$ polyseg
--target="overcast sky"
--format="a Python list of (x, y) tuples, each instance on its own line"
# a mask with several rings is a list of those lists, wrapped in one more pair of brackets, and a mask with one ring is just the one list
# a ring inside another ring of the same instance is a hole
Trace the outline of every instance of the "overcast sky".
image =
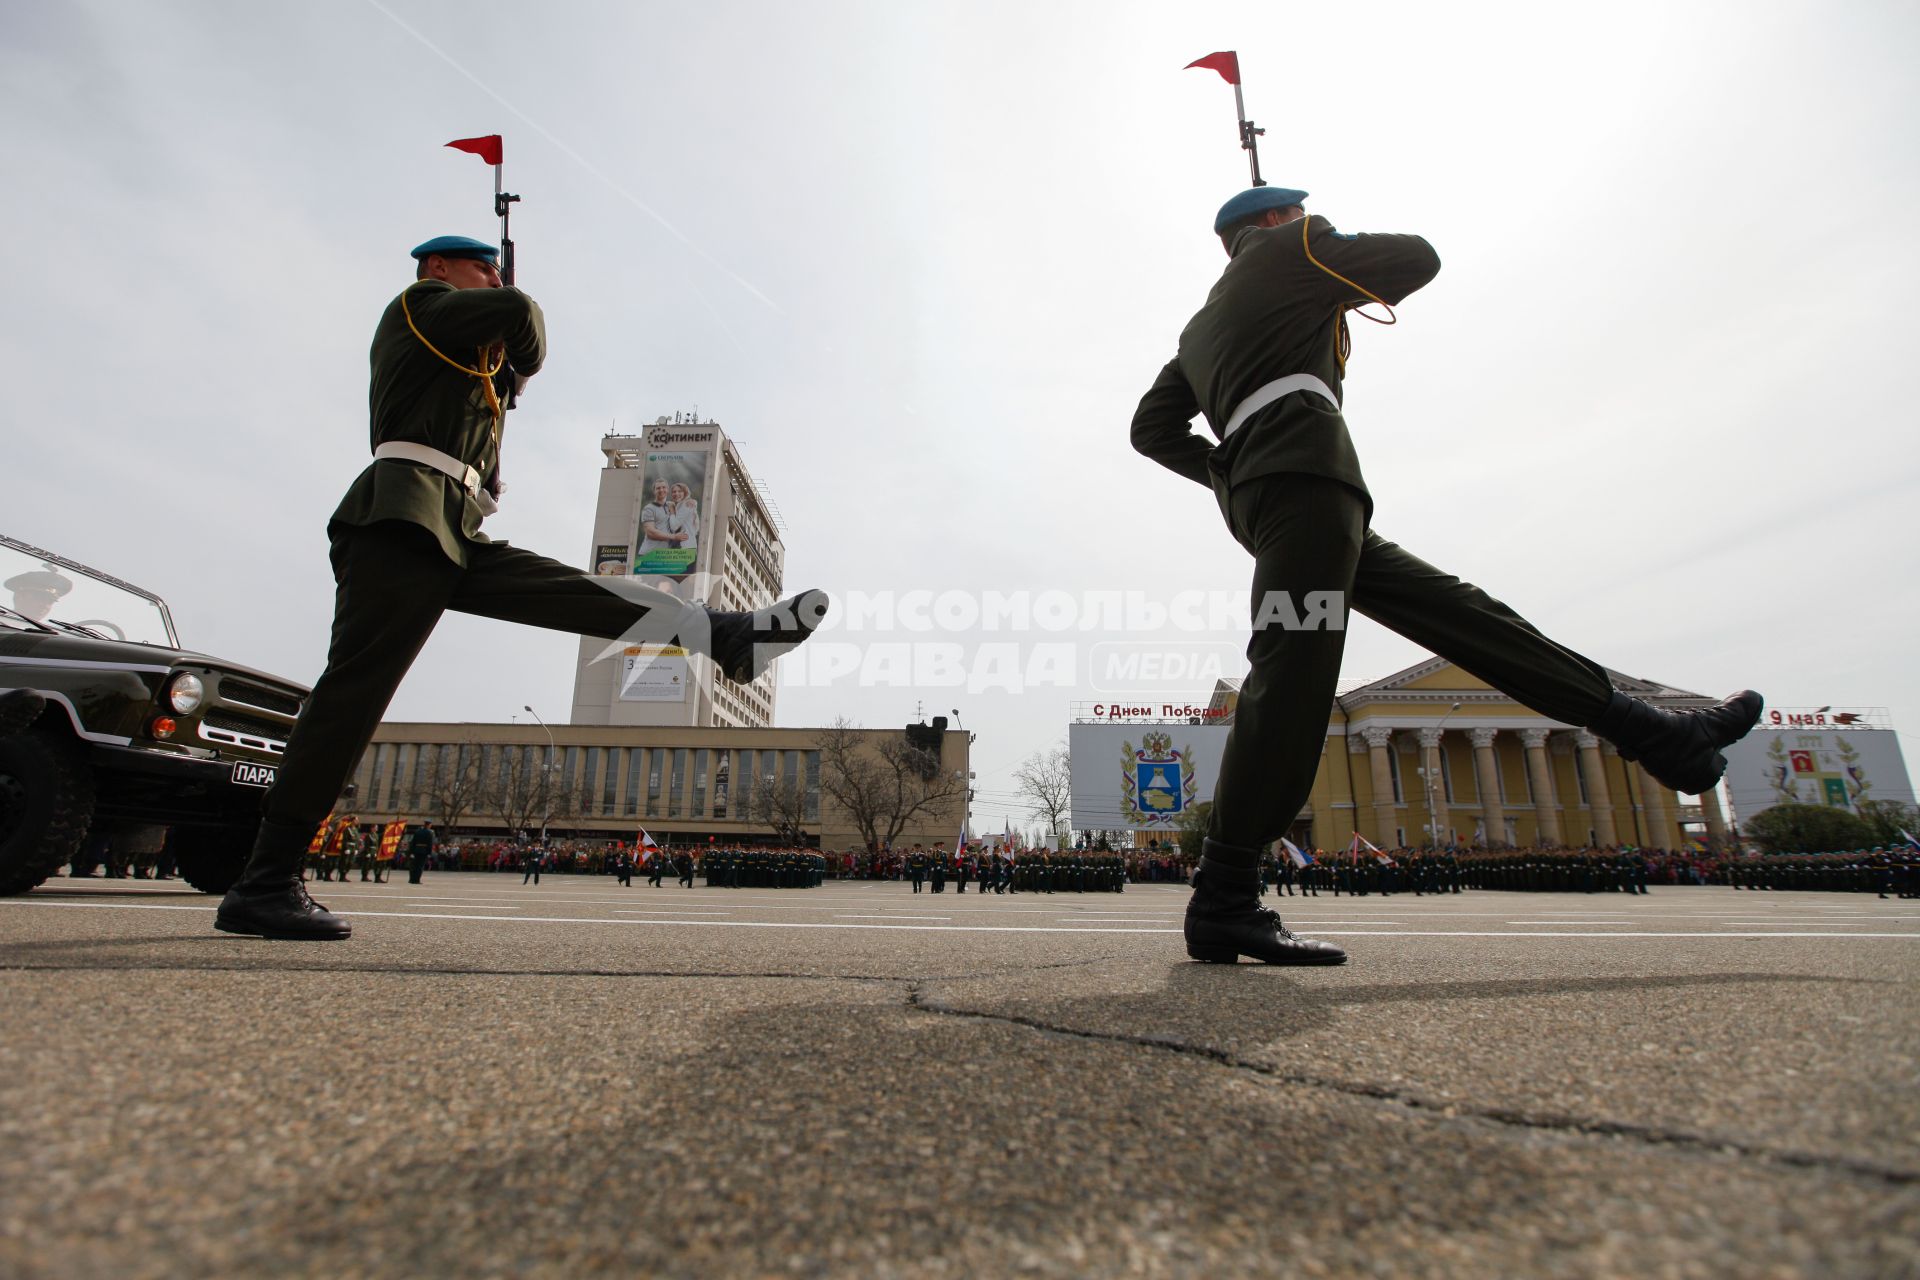
[[(9, 264), (0, 340), (0, 530), (129, 578), (169, 598), (185, 642), (309, 682), (320, 673), (332, 606), (323, 525), (366, 456), (366, 347), (379, 312), (411, 275), (410, 246), (446, 231), (495, 238), (489, 168), (444, 141), (503, 133), (522, 284), (546, 309), (552, 356), (508, 426), (508, 501), (490, 533), (586, 565), (602, 432), (697, 408), (731, 433), (788, 522), (788, 584), (846, 591), (1245, 591), (1249, 566), (1203, 490), (1131, 453), (1131, 412), (1224, 263), (1209, 222), (1246, 177), (1228, 85), (1185, 62), (1237, 48), (1270, 182), (1301, 187), (1340, 229), (1420, 232), (1445, 264), (1389, 329), (1356, 323), (1346, 406), (1384, 535), (1502, 597), (1555, 637), (1615, 669), (1715, 695), (1751, 684), (1778, 706), (1890, 707), (1897, 721), (1920, 717), (1912, 406), (1917, 12), (1909, 3), (1631, 4), (615, 3), (334, 0), (322, 5), (13, 0), (0, 9), (0, 158)], [(1074, 688), (787, 688), (780, 723), (894, 725), (954, 707), (977, 734), (975, 830), (998, 830), (1020, 759), (1063, 738), (1073, 703), (1097, 699), (1089, 633)], [(575, 642), (561, 635), (449, 615), (399, 693), (392, 719), (506, 720), (527, 703), (560, 720), (571, 701)], [(1344, 674), (1383, 677), (1423, 656), (1399, 637), (1357, 619)], [(1038, 633), (890, 638), (1057, 642)]]

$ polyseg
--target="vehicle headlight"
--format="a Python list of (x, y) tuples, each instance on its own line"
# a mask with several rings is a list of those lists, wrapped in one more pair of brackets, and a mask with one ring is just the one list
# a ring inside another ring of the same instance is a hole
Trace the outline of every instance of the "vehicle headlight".
[(181, 673), (172, 679), (166, 690), (166, 700), (175, 712), (183, 715), (193, 713), (204, 701), (205, 692), (203, 682), (196, 676), (190, 673)]

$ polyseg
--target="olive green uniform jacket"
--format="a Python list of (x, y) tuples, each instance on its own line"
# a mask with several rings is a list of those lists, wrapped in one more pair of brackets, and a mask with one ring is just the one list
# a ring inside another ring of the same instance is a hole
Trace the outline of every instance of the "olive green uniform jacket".
[[(1397, 234), (1344, 235), (1318, 215), (1280, 227), (1243, 229), (1232, 242), (1228, 267), (1180, 336), (1177, 352), (1142, 399), (1131, 425), (1131, 440), (1135, 449), (1179, 474), (1214, 489), (1225, 513), (1230, 489), (1253, 478), (1287, 471), (1328, 476), (1368, 495), (1357, 455), (1341, 411), (1313, 392), (1295, 392), (1253, 414), (1231, 439), (1218, 443), (1235, 408), (1261, 385), (1290, 374), (1312, 374), (1343, 397), (1338, 345), (1343, 309), (1367, 298), (1308, 260), (1302, 233), (1319, 263), (1394, 305), (1433, 279), (1439, 268), (1438, 256), (1423, 237)], [(1215, 439), (1209, 440), (1189, 429), (1194, 415), (1204, 413)]]
[[(524, 378), (538, 371), (546, 355), (543, 312), (529, 296), (514, 288), (455, 289), (442, 281), (417, 281), (389, 304), (377, 327), (371, 349), (370, 418), (371, 446), (401, 440), (430, 446), (490, 475), (498, 464), (500, 443), (495, 415), (488, 405), (481, 380), (435, 355), (408, 324), (407, 311), (421, 335), (445, 356), (469, 368), (493, 368), (485, 350), (502, 343), (512, 372)], [(474, 497), (455, 479), (421, 464), (392, 459), (373, 461), (353, 483), (329, 521), (330, 536), (336, 525), (366, 525), (393, 518), (417, 524), (433, 533), (449, 558), (464, 568), (467, 564), (465, 544), (489, 541), (479, 528), (483, 515)]]

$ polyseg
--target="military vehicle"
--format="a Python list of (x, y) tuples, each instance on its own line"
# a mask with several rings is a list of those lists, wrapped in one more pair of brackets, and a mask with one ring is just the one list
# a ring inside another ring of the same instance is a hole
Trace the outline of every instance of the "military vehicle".
[(258, 827), (260, 799), (273, 780), (286, 740), (309, 691), (305, 686), (230, 661), (181, 649), (169, 609), (160, 596), (56, 554), (0, 534), (0, 894), (24, 894), (77, 856), (93, 837), (104, 836), (121, 856), (157, 852), (165, 842), (186, 882), (208, 893), (223, 893), (238, 878)]

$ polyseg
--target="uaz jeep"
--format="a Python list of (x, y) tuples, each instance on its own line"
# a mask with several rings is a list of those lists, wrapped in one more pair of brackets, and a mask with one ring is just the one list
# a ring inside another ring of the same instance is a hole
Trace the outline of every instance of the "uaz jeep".
[(166, 841), (186, 882), (206, 892), (223, 892), (238, 878), (258, 828), (260, 802), (308, 691), (304, 686), (227, 661), (180, 649), (168, 607), (158, 596), (59, 556), (0, 534), (0, 894), (22, 894), (45, 880), (93, 835), (104, 835), (123, 854), (157, 851)]

